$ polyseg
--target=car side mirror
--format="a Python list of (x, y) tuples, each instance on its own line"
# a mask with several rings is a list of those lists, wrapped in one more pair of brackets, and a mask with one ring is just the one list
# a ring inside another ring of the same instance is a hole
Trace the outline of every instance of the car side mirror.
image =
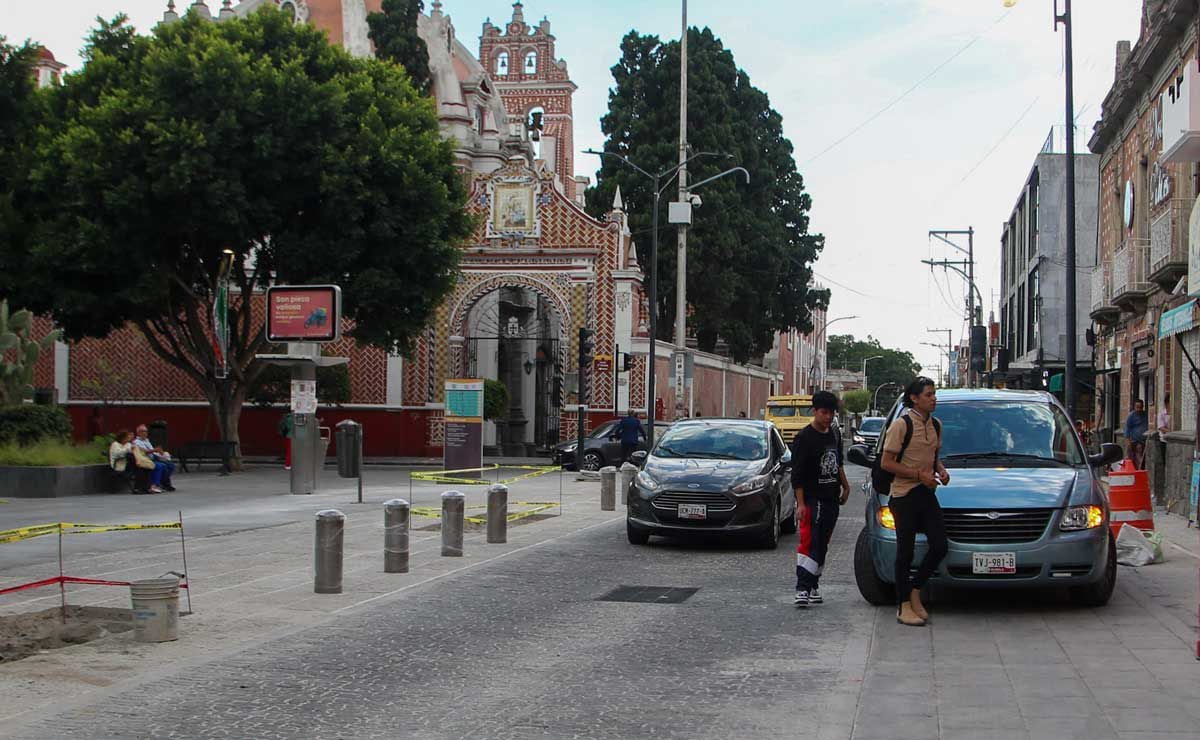
[(1119, 445), (1112, 443), (1102, 443), (1100, 452), (1088, 457), (1089, 464), (1093, 467), (1097, 467), (1107, 465), (1122, 459), (1124, 453)]
[(847, 460), (852, 464), (864, 467), (871, 467), (872, 463), (870, 454), (866, 445), (862, 444), (851, 445), (847, 452)]
[(780, 463), (786, 467), (790, 467), (792, 463), (792, 453), (790, 449), (785, 449), (780, 458)]
[(644, 450), (639, 450), (632, 453), (630, 457), (632, 462), (640, 467), (644, 466), (646, 460), (648, 456), (648, 452)]

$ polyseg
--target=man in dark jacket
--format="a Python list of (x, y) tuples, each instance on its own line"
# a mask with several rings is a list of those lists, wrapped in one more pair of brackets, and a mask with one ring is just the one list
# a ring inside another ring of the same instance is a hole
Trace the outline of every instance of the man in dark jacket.
[(620, 420), (610, 436), (619, 439), (621, 444), (621, 456), (622, 462), (628, 461), (633, 452), (637, 449), (639, 438), (646, 439), (646, 433), (638, 419), (634, 410), (629, 410), (628, 415)]
[(1142, 469), (1144, 464), (1145, 437), (1148, 431), (1148, 419), (1143, 400), (1139, 399), (1135, 401), (1134, 408), (1126, 419), (1123, 431), (1128, 444), (1128, 458), (1132, 460), (1138, 469)]
[(811, 423), (797, 434), (793, 441), (791, 478), (796, 501), (797, 528), (799, 535), (796, 570), (797, 581), (794, 605), (801, 608), (823, 603), (819, 582), (832, 534), (838, 518), (839, 507), (848, 500), (850, 489), (844, 470), (844, 461), (840, 434), (832, 425), (838, 403), (837, 396), (827, 391), (819, 391), (812, 396), (813, 416)]

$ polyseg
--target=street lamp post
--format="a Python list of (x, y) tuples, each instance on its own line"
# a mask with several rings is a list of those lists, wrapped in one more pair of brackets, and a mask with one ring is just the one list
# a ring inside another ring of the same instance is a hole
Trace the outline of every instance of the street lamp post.
[(875, 389), (871, 406), (872, 411), (877, 413), (879, 408), (878, 405), (878, 393), (883, 387), (894, 386), (898, 386), (898, 384), (889, 381), (880, 385)]
[[(827, 319), (823, 322), (821, 329), (816, 336), (814, 340), (814, 355), (812, 364), (810, 366), (810, 379), (817, 365), (816, 356), (817, 349), (820, 345), (822, 338), (826, 336), (828, 327), (836, 322), (841, 321), (860, 318), (856, 315), (850, 315), (836, 318), (831, 320)], [(827, 370), (823, 372), (822, 371), (818, 390), (824, 390), (827, 377)], [(826, 367), (829, 361), (826, 357)]]
[(652, 229), (651, 247), (649, 256), (650, 270), (648, 294), (649, 312), (649, 346), (647, 366), (647, 399), (646, 404), (647, 422), (646, 437), (648, 447), (653, 447), (656, 392), (657, 289), (658, 222), (660, 199), (663, 189), (667, 186), (661, 184), (665, 177), (669, 185), (671, 177), (689, 162), (702, 156), (732, 156), (708, 152), (699, 152), (672, 168), (652, 174), (635, 164), (624, 156), (614, 153), (587, 149), (585, 153), (611, 157), (616, 159), (645, 177), (651, 180), (653, 188)]
[(862, 366), (863, 384), (864, 389), (869, 387), (869, 383), (867, 381), (866, 368), (869, 361), (883, 358), (883, 356), (873, 356), (865, 358), (862, 362)]

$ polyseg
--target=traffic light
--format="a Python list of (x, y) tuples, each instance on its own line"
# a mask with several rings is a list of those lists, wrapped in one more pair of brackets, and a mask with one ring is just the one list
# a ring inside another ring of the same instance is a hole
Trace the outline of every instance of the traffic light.
[(587, 357), (587, 363), (590, 364), (594, 348), (594, 330), (581, 327), (579, 330), (579, 354), (581, 358)]
[(633, 356), (629, 353), (622, 353), (622, 357), (621, 372), (627, 372), (633, 370)]
[(986, 368), (987, 336), (986, 331), (986, 327), (979, 325), (975, 325), (971, 327), (970, 340), (970, 363), (971, 369), (977, 372), (983, 372)]

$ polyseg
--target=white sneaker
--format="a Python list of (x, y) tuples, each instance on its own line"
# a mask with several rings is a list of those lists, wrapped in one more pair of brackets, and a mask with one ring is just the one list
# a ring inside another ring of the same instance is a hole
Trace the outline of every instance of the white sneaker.
[(811, 600), (809, 591), (801, 590), (795, 592), (794, 605), (799, 608), (804, 608), (808, 606)]
[(818, 588), (815, 587), (810, 590), (809, 595), (809, 603), (815, 605), (823, 603), (823, 598)]

